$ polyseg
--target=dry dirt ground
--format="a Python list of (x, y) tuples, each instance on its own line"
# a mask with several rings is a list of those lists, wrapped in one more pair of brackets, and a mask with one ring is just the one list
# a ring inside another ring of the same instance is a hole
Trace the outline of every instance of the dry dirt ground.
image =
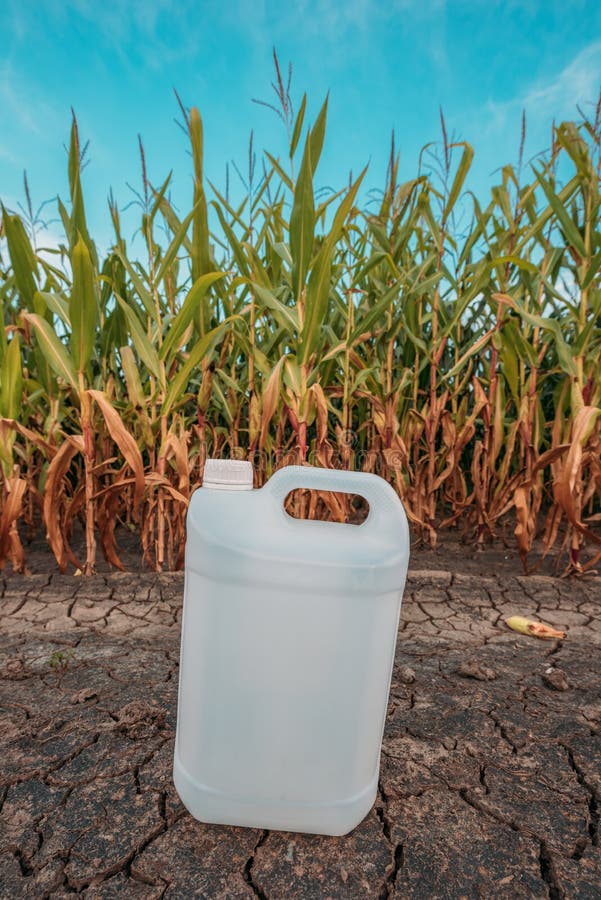
[[(79, 892), (90, 898), (254, 898), (318, 900), (325, 898), (601, 898), (599, 815), (601, 808), (601, 577), (564, 581), (545, 576), (521, 577), (519, 565), (510, 561), (488, 577), (459, 562), (457, 574), (425, 567), (411, 572), (405, 596), (383, 748), (380, 788), (376, 806), (349, 836), (333, 838), (204, 825), (194, 821), (180, 804), (171, 780), (176, 704), (182, 574), (106, 574), (87, 579), (45, 574), (0, 577), (0, 665), (1, 683), (0, 898), (60, 897)], [(543, 642), (508, 631), (502, 620), (511, 613), (530, 614), (569, 630), (564, 642)]]

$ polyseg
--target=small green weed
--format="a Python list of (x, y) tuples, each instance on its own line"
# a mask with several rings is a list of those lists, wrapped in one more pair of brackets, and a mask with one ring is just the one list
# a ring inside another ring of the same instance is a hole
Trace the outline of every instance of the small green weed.
[(66, 650), (57, 650), (52, 653), (49, 659), (49, 666), (56, 670), (64, 671), (75, 657), (75, 652), (71, 649)]

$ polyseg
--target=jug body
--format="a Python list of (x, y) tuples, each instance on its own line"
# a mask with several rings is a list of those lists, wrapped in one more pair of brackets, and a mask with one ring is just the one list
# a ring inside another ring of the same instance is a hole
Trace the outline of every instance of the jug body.
[[(189, 510), (174, 781), (183, 802), (195, 817), (206, 822), (328, 834), (345, 834), (358, 824), (370, 809), (377, 793), (380, 753), (408, 555), (408, 530), (403, 507), (391, 487), (378, 476), (289, 466), (279, 471), (259, 490), (223, 490), (203, 487), (193, 495)], [(284, 499), (295, 486), (362, 494), (371, 506), (366, 522), (360, 526), (292, 519), (284, 510)]]

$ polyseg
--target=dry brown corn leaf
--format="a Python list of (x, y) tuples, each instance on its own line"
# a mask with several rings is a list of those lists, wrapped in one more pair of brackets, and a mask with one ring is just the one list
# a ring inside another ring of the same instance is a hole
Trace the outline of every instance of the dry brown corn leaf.
[(567, 636), (565, 631), (558, 630), (548, 624), (531, 620), (521, 616), (512, 616), (505, 620), (507, 626), (515, 631), (531, 636), (543, 639), (563, 639)]

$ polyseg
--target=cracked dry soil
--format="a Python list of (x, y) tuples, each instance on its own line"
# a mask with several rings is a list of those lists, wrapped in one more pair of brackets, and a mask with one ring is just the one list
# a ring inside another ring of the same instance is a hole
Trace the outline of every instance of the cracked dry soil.
[[(541, 576), (522, 577), (413, 571), (405, 595), (382, 754), (380, 789), (373, 811), (349, 836), (334, 838), (203, 825), (194, 821), (180, 804), (171, 780), (176, 704), (182, 574), (114, 574), (85, 580), (61, 575), (0, 578), (1, 694), (0, 897), (15, 900), (22, 897), (57, 898), (80, 892), (91, 898), (362, 898), (601, 898), (599, 819), (601, 808), (601, 578), (569, 582)], [(501, 619), (514, 614), (534, 614), (569, 631), (562, 643), (541, 642), (507, 631)]]

